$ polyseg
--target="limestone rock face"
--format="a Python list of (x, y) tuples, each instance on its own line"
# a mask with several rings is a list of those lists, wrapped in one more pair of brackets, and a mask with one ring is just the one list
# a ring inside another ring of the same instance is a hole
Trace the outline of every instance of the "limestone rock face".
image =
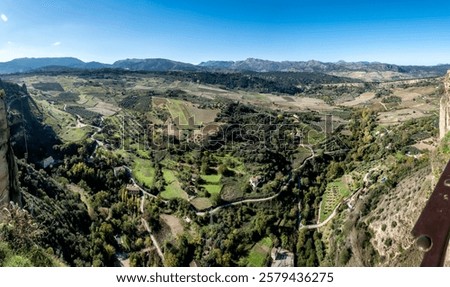
[(440, 131), (439, 136), (441, 140), (450, 130), (450, 70), (448, 70), (446, 75), (444, 79), (444, 87), (445, 91), (440, 101), (440, 118), (439, 125)]
[(10, 141), (10, 135), (7, 120), (6, 108), (5, 105), (4, 96), (0, 92), (0, 206), (6, 205), (11, 201), (13, 201), (21, 206), (21, 197), (20, 192), (17, 181), (17, 168), (13, 153), (11, 148)]

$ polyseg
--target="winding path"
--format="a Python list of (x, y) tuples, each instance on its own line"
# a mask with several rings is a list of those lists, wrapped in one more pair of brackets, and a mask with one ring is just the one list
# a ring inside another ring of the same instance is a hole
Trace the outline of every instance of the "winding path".
[(328, 218), (321, 222), (317, 224), (306, 225), (302, 225), (300, 224), (299, 230), (304, 229), (316, 229), (322, 227), (328, 223), (330, 221), (337, 215), (337, 211), (340, 206), (344, 201), (341, 201), (335, 208)]
[(221, 210), (222, 209), (230, 206), (234, 206), (246, 203), (251, 203), (268, 201), (273, 199), (277, 197), (281, 194), (281, 192), (285, 190), (283, 186), (279, 192), (274, 195), (268, 197), (256, 199), (245, 199), (243, 200), (230, 203), (219, 206), (209, 211), (201, 212), (196, 212), (197, 217), (198, 216), (204, 216), (208, 214), (214, 214)]
[(300, 146), (304, 148), (306, 148), (310, 150), (311, 154), (310, 156), (303, 161), (302, 165), (295, 170), (297, 170), (301, 169), (305, 166), (307, 162), (317, 156), (311, 146), (302, 144)]

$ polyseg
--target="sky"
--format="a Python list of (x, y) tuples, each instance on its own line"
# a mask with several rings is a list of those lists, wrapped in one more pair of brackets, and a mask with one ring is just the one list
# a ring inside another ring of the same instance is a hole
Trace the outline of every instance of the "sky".
[(164, 58), (196, 64), (210, 60), (243, 60), (250, 57), (277, 61), (289, 60), (296, 61), (316, 60), (325, 62), (348, 61), (375, 61), (396, 64), (432, 65), (450, 63), (450, 1), (379, 1), (279, 0), (184, 0), (180, 1), (160, 0), (63, 0), (0, 0), (0, 62), (22, 57), (54, 57), (71, 56), (87, 61), (97, 61), (108, 63), (127, 58)]

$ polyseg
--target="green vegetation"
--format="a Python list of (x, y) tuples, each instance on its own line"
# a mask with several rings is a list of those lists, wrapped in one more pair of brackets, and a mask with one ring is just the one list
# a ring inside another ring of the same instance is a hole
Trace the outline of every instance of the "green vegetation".
[(401, 103), (402, 101), (400, 97), (396, 96), (387, 96), (389, 97), (385, 97), (380, 101), (383, 103)]
[(209, 175), (201, 175), (201, 177), (205, 182), (213, 184), (218, 183), (220, 183), (221, 177), (221, 175), (219, 174), (213, 174)]
[(203, 187), (212, 195), (217, 194), (219, 194), (222, 188), (222, 186), (221, 185), (211, 184), (208, 184), (204, 185), (200, 185)]
[(449, 154), (450, 152), (450, 133), (447, 133), (441, 141), (442, 152), (445, 154)]
[(251, 249), (247, 259), (248, 261), (248, 266), (251, 267), (261, 267), (266, 266), (268, 261), (268, 257), (270, 256), (270, 251), (273, 244), (272, 240), (268, 237), (264, 238), (254, 245), (252, 249)]
[(210, 199), (208, 198), (202, 197), (198, 197), (194, 199), (190, 202), (197, 210), (204, 210), (209, 208), (212, 207), (212, 203)]
[(170, 99), (171, 100), (167, 100), (166, 104), (169, 111), (173, 120), (177, 118), (179, 119), (179, 124), (182, 125), (189, 125), (188, 120), (191, 116), (187, 110), (184, 103), (182, 101)]
[(166, 199), (173, 199), (177, 198), (186, 199), (188, 198), (186, 192), (181, 189), (180, 184), (177, 179), (174, 172), (170, 170), (164, 169), (163, 170), (163, 176), (166, 183), (167, 184), (163, 192), (161, 192), (161, 196)]
[(201, 177), (205, 182), (206, 184), (201, 185), (201, 187), (205, 188), (206, 192), (207, 190), (210, 195), (220, 194), (221, 191), (223, 186), (220, 182), (222, 176), (219, 174), (214, 174), (210, 175), (202, 175)]
[(87, 136), (87, 133), (92, 132), (92, 128), (90, 127), (84, 127), (80, 128), (72, 127), (70, 128), (64, 129), (64, 131), (60, 135), (64, 142), (80, 142), (84, 140)]
[(8, 216), (2, 218), (2, 222), (0, 225), (0, 267), (29, 267), (34, 266), (38, 267), (53, 266), (62, 266), (62, 263), (57, 260), (53, 255), (53, 251), (50, 247), (46, 250), (40, 246), (42, 243), (42, 231), (40, 231), (36, 224), (27, 213), (14, 207), (9, 210)]
[(132, 169), (133, 173), (133, 175), (136, 179), (138, 181), (144, 185), (145, 186), (150, 187), (153, 185), (154, 181), (155, 174), (155, 170), (151, 161), (150, 160), (138, 158), (134, 158), (134, 164)]

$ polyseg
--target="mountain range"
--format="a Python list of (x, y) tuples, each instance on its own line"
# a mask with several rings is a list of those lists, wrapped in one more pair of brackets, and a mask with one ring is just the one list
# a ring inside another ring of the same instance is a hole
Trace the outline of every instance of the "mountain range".
[(0, 63), (0, 74), (20, 73), (59, 68), (76, 69), (100, 69), (105, 68), (122, 69), (134, 71), (219, 71), (230, 72), (234, 71), (273, 72), (302, 72), (325, 73), (329, 74), (351, 72), (390, 72), (398, 74), (403, 74), (412, 77), (443, 76), (450, 68), (450, 64), (444, 64), (432, 66), (406, 66), (375, 62), (349, 62), (341, 61), (333, 63), (312, 60), (308, 61), (273, 61), (250, 58), (240, 61), (211, 61), (203, 62), (197, 65), (165, 59), (156, 58), (148, 59), (128, 59), (116, 61), (112, 64), (106, 64), (98, 62), (85, 62), (73, 57), (62, 57), (60, 58), (22, 58)]

